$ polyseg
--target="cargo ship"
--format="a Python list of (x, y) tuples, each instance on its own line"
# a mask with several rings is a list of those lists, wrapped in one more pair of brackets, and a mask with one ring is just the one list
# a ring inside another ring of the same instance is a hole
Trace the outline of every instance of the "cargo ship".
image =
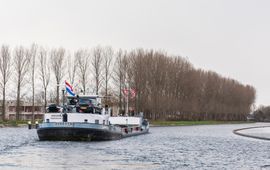
[(144, 118), (142, 113), (136, 116), (112, 116), (111, 108), (107, 106), (101, 108), (101, 98), (96, 95), (89, 95), (87, 96), (77, 96), (75, 97), (71, 96), (67, 98), (67, 103), (64, 107), (59, 107), (55, 105), (50, 105), (47, 109), (47, 111), (44, 115), (43, 122), (39, 124), (37, 128), (37, 133), (40, 141), (45, 141), (94, 141), (115, 140), (127, 137), (138, 135), (145, 134), (149, 132), (149, 122)]

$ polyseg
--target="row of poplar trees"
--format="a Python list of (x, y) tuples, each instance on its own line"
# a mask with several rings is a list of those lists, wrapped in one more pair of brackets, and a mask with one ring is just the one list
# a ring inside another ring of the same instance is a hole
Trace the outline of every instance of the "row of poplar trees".
[(256, 90), (251, 86), (242, 84), (235, 80), (223, 77), (214, 72), (194, 68), (190, 62), (186, 59), (178, 56), (171, 56), (163, 52), (159, 51), (138, 49), (130, 51), (119, 50), (115, 51), (110, 47), (103, 47), (99, 46), (89, 49), (81, 49), (71, 52), (63, 48), (54, 48), (50, 49), (34, 44), (29, 47), (20, 46), (13, 49), (6, 45), (1, 46), (0, 59), (0, 84), (2, 95), (2, 115), (4, 120), (5, 112), (5, 108), (6, 92), (8, 88), (15, 87), (13, 90), (16, 96), (16, 119), (19, 119), (20, 108), (22, 99), (25, 95), (24, 92), (30, 93), (33, 108), (32, 113), (34, 119), (34, 107), (38, 100), (46, 107), (48, 102), (60, 103), (60, 84), (67, 80), (74, 86), (80, 87), (81, 93), (91, 92), (105, 96), (105, 103), (118, 105), (119, 110), (114, 112), (123, 113), (127, 104), (127, 97), (122, 93), (127, 88), (135, 90), (135, 97), (129, 94), (129, 110), (135, 112), (144, 112), (145, 117), (150, 119), (175, 120), (244, 120), (251, 107), (255, 100)]
[[(244, 85), (237, 81), (229, 78), (226, 78), (212, 71), (207, 71), (194, 68), (192, 64), (185, 58), (177, 56), (170, 56), (164, 52), (149, 50), (138, 49), (127, 53), (118, 53), (118, 64), (120, 72), (118, 74), (122, 72), (122, 77), (127, 76), (129, 80), (129, 86), (136, 90), (136, 96), (133, 100), (135, 111), (142, 111), (147, 118), (154, 120), (246, 120), (246, 116), (250, 111), (251, 107), (255, 101), (256, 91), (251, 85)], [(122, 87), (125, 85), (124, 78), (122, 78)], [(126, 102), (122, 99), (122, 103)]]
[[(6, 97), (12, 100), (16, 99), (16, 120), (20, 120), (20, 114), (22, 111), (22, 102), (32, 103), (32, 119), (36, 118), (34, 114), (36, 110), (35, 105), (40, 106), (40, 103), (43, 103), (45, 109), (49, 102), (50, 103), (60, 104), (62, 97), (59, 92), (66, 87), (64, 87), (64, 81), (66, 80), (73, 85), (74, 88), (78, 87), (76, 93), (85, 94), (90, 91), (95, 94), (100, 94), (101, 90), (105, 96), (109, 96), (109, 83), (112, 76), (113, 57), (114, 55), (112, 47), (104, 47), (98, 46), (91, 49), (80, 49), (73, 52), (73, 53), (63, 48), (45, 48), (36, 44), (32, 44), (30, 47), (19, 46), (12, 49), (7, 45), (2, 45), (0, 53), (0, 86), (2, 94), (1, 108), (2, 120), (6, 120)], [(8, 90), (10, 94), (6, 94)]]

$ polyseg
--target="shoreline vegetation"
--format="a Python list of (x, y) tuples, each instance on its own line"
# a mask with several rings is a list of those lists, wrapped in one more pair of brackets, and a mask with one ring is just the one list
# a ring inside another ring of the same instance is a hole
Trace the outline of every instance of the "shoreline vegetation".
[(14, 120), (10, 120), (4, 121), (0, 120), (0, 128), (7, 127), (17, 127), (26, 126), (28, 124), (28, 120), (17, 120), (19, 121)]
[(155, 127), (156, 126), (184, 126), (201, 125), (211, 125), (228, 124), (237, 124), (252, 123), (256, 123), (252, 121), (211, 121), (213, 120), (209, 121), (162, 121), (158, 120), (156, 121), (150, 121), (150, 125)]
[[(157, 120), (155, 121), (150, 121), (150, 125), (153, 127), (158, 126), (184, 126), (201, 125), (211, 125), (228, 124), (237, 124), (252, 123), (256, 123), (252, 121), (163, 121)], [(25, 126), (28, 124), (28, 120), (22, 121), (23, 120), (19, 121), (11, 120), (13, 121), (0, 121), (0, 128), (7, 127), (20, 127)], [(33, 125), (33, 122), (32, 123)]]
[[(246, 120), (247, 115), (255, 101), (256, 95), (256, 90), (253, 86), (241, 83), (241, 82), (232, 78), (224, 76), (214, 71), (197, 68), (189, 61), (187, 57), (182, 57), (178, 55), (172, 55), (163, 50), (147, 49), (140, 48), (127, 50), (121, 49), (114, 49), (109, 46), (95, 46), (91, 48), (83, 48), (70, 51), (69, 49), (52, 47), (47, 49), (41, 45), (33, 44), (30, 46), (19, 46), (12, 48), (7, 45), (2, 45), (0, 52), (0, 80), (2, 84), (0, 88), (2, 92), (2, 102), (1, 109), (3, 112), (1, 116), (4, 119), (10, 115), (6, 112), (11, 109), (15, 111), (15, 115), (16, 120), (20, 120), (23, 112), (40, 112), (49, 105), (53, 103), (59, 105), (63, 102), (61, 93), (61, 88), (65, 85), (65, 81), (69, 82), (74, 88), (74, 93), (79, 95), (92, 93), (107, 97), (104, 102), (110, 106), (117, 106), (121, 114), (125, 113), (125, 108), (129, 108), (129, 111), (134, 113), (143, 112), (145, 117), (150, 120), (214, 120), (219, 121)], [(7, 96), (13, 96), (8, 101)], [(37, 115), (33, 118), (42, 118)], [(12, 109), (9, 103), (12, 101)], [(39, 76), (39, 80), (34, 76)], [(29, 106), (26, 110), (25, 105)], [(12, 91), (12, 95), (8, 93)]]

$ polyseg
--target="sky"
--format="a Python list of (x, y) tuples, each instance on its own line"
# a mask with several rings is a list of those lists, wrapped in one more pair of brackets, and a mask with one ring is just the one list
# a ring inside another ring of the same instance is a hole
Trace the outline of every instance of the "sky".
[(232, 78), (255, 87), (257, 91), (256, 105), (270, 105), (270, 61), (270, 9), (270, 1), (266, 0), (148, 0), (22, 0), (0, 0), (0, 44), (7, 44), (14, 48), (19, 45), (28, 46), (34, 42), (38, 44), (49, 48), (56, 47), (63, 47), (71, 51), (81, 48), (90, 48), (99, 45), (105, 46), (109, 45), (116, 49), (120, 48), (128, 50), (138, 48), (162, 50), (170, 54), (186, 57), (195, 67), (214, 71), (226, 77)]

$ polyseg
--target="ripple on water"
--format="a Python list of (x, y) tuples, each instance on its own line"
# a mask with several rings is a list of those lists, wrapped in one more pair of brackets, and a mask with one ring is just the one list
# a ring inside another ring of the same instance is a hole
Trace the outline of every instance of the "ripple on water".
[(37, 140), (37, 136), (35, 130), (29, 130), (22, 128), (4, 128), (0, 129), (1, 138), (0, 139), (0, 169), (268, 169), (270, 164), (269, 153), (270, 147), (269, 142), (246, 138), (234, 135), (231, 130), (247, 126), (243, 125), (223, 125), (201, 126), (177, 127), (159, 127), (151, 128), (151, 133), (144, 135), (113, 141), (99, 142), (41, 142)]
[(33, 130), (32, 132), (27, 130), (24, 128), (0, 128), (0, 132), (1, 136), (0, 141), (0, 152), (4, 152), (9, 150), (15, 148), (21, 147), (30, 143), (36, 140), (37, 140), (37, 136), (32, 134)]

